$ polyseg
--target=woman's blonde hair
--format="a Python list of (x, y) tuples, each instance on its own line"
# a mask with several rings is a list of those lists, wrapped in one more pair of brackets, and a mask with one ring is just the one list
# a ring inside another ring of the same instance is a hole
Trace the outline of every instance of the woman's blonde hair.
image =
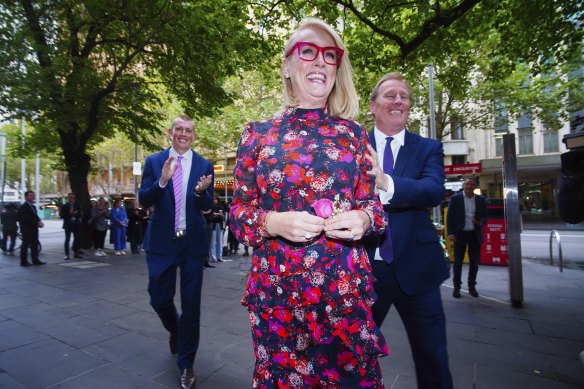
[(292, 34), (284, 46), (281, 74), (283, 84), (284, 104), (284, 108), (297, 107), (299, 103), (294, 95), (290, 78), (285, 78), (285, 71), (286, 55), (298, 41), (297, 36), (300, 31), (307, 29), (318, 29), (323, 31), (331, 36), (335, 42), (336, 47), (343, 49), (345, 52), (342, 58), (340, 65), (337, 66), (336, 79), (328, 98), (328, 110), (331, 115), (347, 119), (355, 117), (358, 113), (358, 96), (354, 86), (352, 75), (352, 69), (347, 51), (338, 33), (328, 24), (320, 19), (312, 18), (308, 18), (301, 21), (297, 28)]

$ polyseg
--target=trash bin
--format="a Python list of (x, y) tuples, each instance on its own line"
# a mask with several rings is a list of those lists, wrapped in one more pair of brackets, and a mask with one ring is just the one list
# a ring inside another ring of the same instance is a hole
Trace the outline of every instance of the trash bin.
[(506, 227), (504, 209), (504, 199), (487, 199), (487, 221), (483, 229), (483, 242), (481, 246), (480, 265), (508, 266), (508, 244)]

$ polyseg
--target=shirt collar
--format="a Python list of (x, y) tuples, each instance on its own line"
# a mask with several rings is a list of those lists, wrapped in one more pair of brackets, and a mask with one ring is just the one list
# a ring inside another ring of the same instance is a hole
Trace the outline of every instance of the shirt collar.
[[(181, 156), (172, 146), (169, 151), (169, 156), (171, 156), (175, 158), (175, 159), (179, 156)], [(191, 160), (192, 154), (192, 150), (189, 150), (182, 155), (182, 156), (184, 159), (185, 160)]]
[[(406, 131), (405, 128), (396, 134), (392, 136), (394, 141), (396, 141), (400, 146), (404, 146), (405, 144), (405, 135)], [(383, 144), (380, 142), (386, 142), (387, 135), (382, 132), (376, 127), (374, 129), (374, 133), (376, 144)]]

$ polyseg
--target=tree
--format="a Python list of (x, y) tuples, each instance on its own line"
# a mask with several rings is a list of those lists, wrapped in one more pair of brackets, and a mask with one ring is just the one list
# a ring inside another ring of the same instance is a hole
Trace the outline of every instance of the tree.
[[(401, 2), (381, 0), (360, 1), (348, 0), (319, 0), (291, 1), (280, 0), (276, 1), (259, 1), (260, 6), (254, 8), (258, 14), (263, 14), (262, 27), (268, 31), (274, 26), (284, 26), (304, 17), (314, 15), (328, 21), (340, 31), (349, 50), (361, 99), (362, 112), (367, 112), (368, 94), (379, 76), (389, 71), (400, 71), (406, 74), (414, 89), (417, 106), (426, 111), (428, 90), (425, 67), (432, 62), (436, 68), (437, 101), (443, 103), (437, 109), (440, 118), (438, 132), (444, 135), (448, 133), (447, 123), (458, 118), (464, 118), (466, 126), (484, 129), (492, 119), (493, 106), (502, 100), (508, 108), (512, 117), (527, 109), (548, 123), (557, 125), (559, 120), (566, 117), (566, 103), (569, 93), (571, 102), (582, 108), (582, 77), (569, 76), (582, 65), (581, 0), (546, 1), (535, 2), (527, 0), (442, 0)], [(363, 116), (359, 120), (367, 122), (370, 118)]]
[(237, 2), (209, 0), (186, 2), (175, 0), (155, 0), (146, 2), (137, 0), (9, 0), (0, 7), (0, 114), (7, 118), (25, 116), (37, 130), (30, 136), (31, 148), (41, 150), (60, 150), (70, 179), (71, 188), (88, 208), (89, 198), (87, 183), (91, 157), (89, 153), (96, 144), (118, 132), (124, 133), (133, 141), (152, 147), (161, 127), (160, 120), (165, 116), (160, 107), (158, 92), (162, 89), (175, 96), (182, 103), (185, 113), (197, 118), (215, 113), (230, 101), (230, 96), (221, 88), (224, 78), (253, 63), (258, 41), (244, 4)]

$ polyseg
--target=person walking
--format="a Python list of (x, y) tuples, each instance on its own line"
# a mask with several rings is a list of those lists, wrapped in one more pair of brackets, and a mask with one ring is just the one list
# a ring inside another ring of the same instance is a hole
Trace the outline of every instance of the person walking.
[(115, 251), (115, 255), (125, 255), (126, 243), (126, 230), (128, 223), (128, 219), (126, 211), (122, 206), (122, 203), (120, 199), (115, 199), (113, 205), (114, 205), (110, 212), (111, 223), (114, 249)]
[(256, 361), (251, 388), (384, 388), (378, 357), (389, 354), (387, 344), (373, 320), (370, 307), (374, 299), (371, 267), (360, 238), (366, 235), (383, 232), (386, 224), (381, 204), (374, 194), (374, 180), (365, 173), (371, 166), (365, 159), (367, 134), (364, 128), (352, 120), (358, 109), (358, 99), (353, 83), (350, 61), (341, 38), (331, 26), (319, 19), (305, 19), (284, 45), (281, 73), (285, 99), (283, 111), (269, 119), (247, 124), (240, 140), (234, 173), (234, 194), (230, 217), (231, 227), (237, 239), (254, 248), (251, 267), (242, 303), (248, 309)]
[(375, 128), (371, 131), (368, 160), (373, 164), (370, 174), (374, 176), (380, 199), (384, 205), (388, 226), (384, 234), (367, 242), (369, 257), (372, 261), (375, 291), (378, 297), (372, 308), (375, 322), (380, 328), (392, 305), (396, 307), (407, 333), (415, 364), (418, 389), (436, 388), (449, 389), (453, 387), (452, 378), (449, 368), (446, 339), (446, 322), (439, 286), (449, 275), (437, 234), (430, 218), (430, 209), (440, 204), (444, 196), (443, 148), (440, 142), (411, 133), (406, 128), (409, 117), (411, 100), (411, 89), (401, 73), (388, 73), (380, 78), (370, 94), (369, 106), (375, 120)]
[(483, 238), (482, 231), (482, 226), (486, 223), (487, 217), (486, 199), (482, 196), (475, 194), (476, 184), (474, 178), (466, 178), (463, 183), (463, 192), (453, 195), (448, 203), (447, 218), (447, 229), (448, 239), (452, 241), (454, 245), (453, 282), (454, 287), (453, 292), (453, 297), (460, 298), (462, 265), (467, 248), (469, 260), (468, 281), (469, 294), (474, 297), (478, 297), (479, 295), (476, 289), (477, 277), (480, 255), (481, 246)]
[(95, 256), (101, 256), (99, 257), (107, 256), (104, 250), (105, 239), (107, 232), (108, 228), (109, 210), (106, 203), (105, 199), (102, 197), (100, 197), (97, 202), (96, 206), (91, 210), (91, 215), (90, 224), (93, 229), (93, 235), (94, 239), (93, 241), (95, 252)]
[[(1, 247), (3, 255), (14, 255), (14, 249), (16, 241), (18, 229), (18, 213), (16, 208), (13, 204), (8, 204), (0, 215), (0, 221), (2, 225), (2, 234)], [(10, 239), (10, 244), (11, 245), (7, 246), (8, 239)]]
[[(61, 220), (63, 218), (63, 228), (65, 232), (64, 250), (65, 254), (64, 260), (70, 260), (70, 249), (72, 250), (75, 258), (83, 258), (80, 254), (80, 245), (79, 234), (81, 226), (82, 211), (81, 206), (76, 200), (76, 195), (73, 193), (68, 193), (68, 202), (62, 205), (59, 212)], [(73, 238), (72, 245), (71, 244), (71, 237)]]
[[(172, 141), (172, 148), (148, 156), (145, 160), (139, 199), (143, 207), (152, 209), (143, 245), (145, 251), (149, 277), (148, 290), (150, 297), (150, 304), (158, 315), (165, 329), (170, 333), (169, 342), (171, 354), (177, 354), (176, 359), (179, 370), (179, 386), (184, 389), (195, 388), (196, 378), (193, 367), (199, 344), (200, 328), (201, 289), (203, 280), (203, 264), (209, 251), (205, 221), (203, 211), (210, 209), (213, 201), (213, 165), (191, 149), (195, 136), (193, 120), (186, 116), (176, 116), (167, 132)], [(180, 282), (181, 312), (179, 316), (174, 302), (177, 272), (180, 268)]]
[(39, 229), (45, 226), (39, 217), (34, 202), (36, 198), (35, 192), (31, 191), (25, 191), (25, 202), (21, 204), (18, 210), (18, 218), (20, 229), (22, 236), (22, 243), (20, 251), (20, 266), (31, 266), (31, 263), (27, 261), (29, 247), (30, 248), (32, 265), (42, 265), (47, 264), (38, 258)]

